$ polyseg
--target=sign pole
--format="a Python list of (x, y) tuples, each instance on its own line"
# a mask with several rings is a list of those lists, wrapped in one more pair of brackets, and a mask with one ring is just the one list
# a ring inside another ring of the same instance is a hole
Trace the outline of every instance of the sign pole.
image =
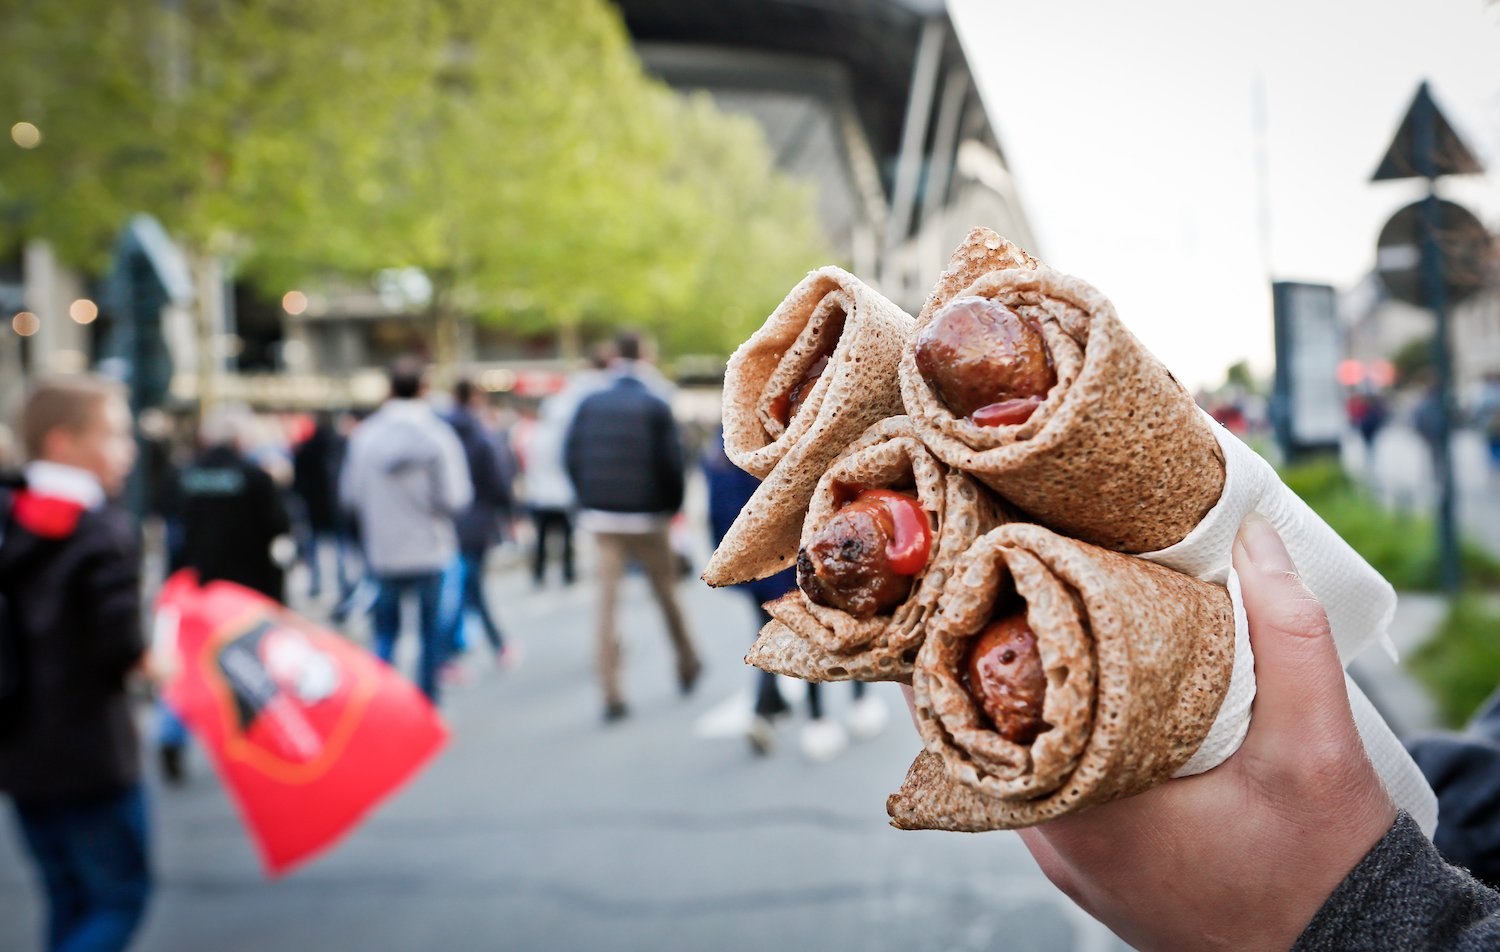
[(1440, 207), (1436, 193), (1437, 163), (1436, 109), (1416, 111), (1413, 132), (1420, 175), (1427, 180), (1428, 194), (1421, 207), (1420, 230), (1423, 286), (1427, 303), (1436, 318), (1433, 342), (1437, 408), (1435, 415), (1433, 458), (1439, 493), (1437, 516), (1439, 570), (1441, 587), (1450, 595), (1456, 594), (1461, 586), (1461, 568), (1455, 515), (1455, 492), (1451, 443), (1453, 408), (1450, 326), (1446, 305), (1443, 252), (1439, 239)]

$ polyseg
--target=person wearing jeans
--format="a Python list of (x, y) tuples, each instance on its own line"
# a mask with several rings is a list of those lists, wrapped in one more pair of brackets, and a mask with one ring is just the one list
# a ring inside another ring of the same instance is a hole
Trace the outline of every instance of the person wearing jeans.
[(50, 950), (113, 950), (126, 948), (143, 915), (150, 893), (146, 809), (141, 786), (138, 782), (122, 792), (72, 801), (15, 802), (20, 832), (37, 865), (49, 900), (46, 947)]
[(479, 416), (484, 404), (484, 395), (470, 380), (460, 380), (454, 387), (455, 406), (446, 418), (463, 448), (473, 490), (470, 503), (458, 513), (455, 522), (461, 560), (460, 598), (453, 617), (455, 650), (460, 650), (467, 643), (462, 633), (466, 618), (471, 613), (477, 616), (496, 656), (502, 663), (513, 662), (518, 655), (511, 653), (485, 597), (483, 587), (486, 560), (490, 550), (499, 540), (501, 521), (513, 504), (511, 488), (501, 463), (497, 445), (484, 428)]
[(405, 597), (414, 596), (418, 602), (420, 642), (420, 651), (416, 683), (421, 691), (435, 701), (438, 695), (438, 672), (448, 654), (447, 627), (443, 622), (442, 590), (443, 572), (406, 575), (389, 575), (380, 578), (372, 613), (372, 623), (376, 655), (389, 664), (395, 664), (395, 648), (401, 628), (401, 605)]
[(424, 388), (422, 364), (408, 358), (394, 363), (390, 372), (391, 398), (353, 433), (340, 481), (340, 501), (361, 526), (365, 560), (378, 589), (373, 616), (377, 651), (387, 660), (392, 660), (400, 627), (400, 606), (404, 596), (415, 595), (419, 604), (421, 655), (416, 683), (432, 700), (437, 700), (437, 671), (446, 657), (448, 628), (440, 608), (443, 572), (459, 555), (454, 519), (472, 500), (472, 486), (464, 451), (452, 428), (421, 398)]
[(140, 747), (126, 682), (144, 654), (138, 529), (126, 511), (115, 503), (136, 455), (129, 410), (120, 386), (91, 376), (38, 381), (25, 399), (19, 420), (29, 459), (22, 484), (0, 487), (0, 674), (0, 792), (13, 802), (13, 816), (48, 901), (45, 947), (51, 952), (119, 952), (127, 947), (145, 913), (152, 886), (146, 809), (141, 783)]

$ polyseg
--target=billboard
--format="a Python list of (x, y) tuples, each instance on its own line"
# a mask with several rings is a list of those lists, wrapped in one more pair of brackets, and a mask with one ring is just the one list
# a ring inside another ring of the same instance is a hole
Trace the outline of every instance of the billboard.
[(1342, 345), (1342, 331), (1338, 321), (1335, 292), (1332, 286), (1290, 282), (1273, 283), (1276, 370), (1274, 380), (1273, 412), (1278, 440), (1288, 459), (1309, 451), (1337, 448), (1345, 425), (1344, 399), (1337, 377)]

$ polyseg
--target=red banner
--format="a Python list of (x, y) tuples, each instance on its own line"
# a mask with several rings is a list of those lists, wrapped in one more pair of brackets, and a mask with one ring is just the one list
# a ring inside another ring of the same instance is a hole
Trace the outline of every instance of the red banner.
[(207, 750), (237, 804), (270, 875), (281, 876), (341, 839), (372, 809), (414, 775), (444, 744), (448, 733), (438, 713), (413, 685), (364, 649), (341, 636), (314, 625), (262, 595), (232, 583), (215, 582), (199, 587), (192, 572), (180, 572), (166, 582), (157, 600), (159, 626), (176, 629), (176, 660), (165, 698)]

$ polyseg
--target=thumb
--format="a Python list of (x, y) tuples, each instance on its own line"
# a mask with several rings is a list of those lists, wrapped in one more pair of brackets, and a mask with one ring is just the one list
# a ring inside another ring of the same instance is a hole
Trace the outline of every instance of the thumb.
[(1337, 737), (1354, 730), (1343, 674), (1325, 611), (1298, 575), (1294, 562), (1272, 524), (1254, 512), (1243, 523), (1233, 549), (1233, 564), (1239, 576), (1255, 661), (1256, 693), (1247, 748), (1271, 738), (1302, 737), (1313, 739)]

